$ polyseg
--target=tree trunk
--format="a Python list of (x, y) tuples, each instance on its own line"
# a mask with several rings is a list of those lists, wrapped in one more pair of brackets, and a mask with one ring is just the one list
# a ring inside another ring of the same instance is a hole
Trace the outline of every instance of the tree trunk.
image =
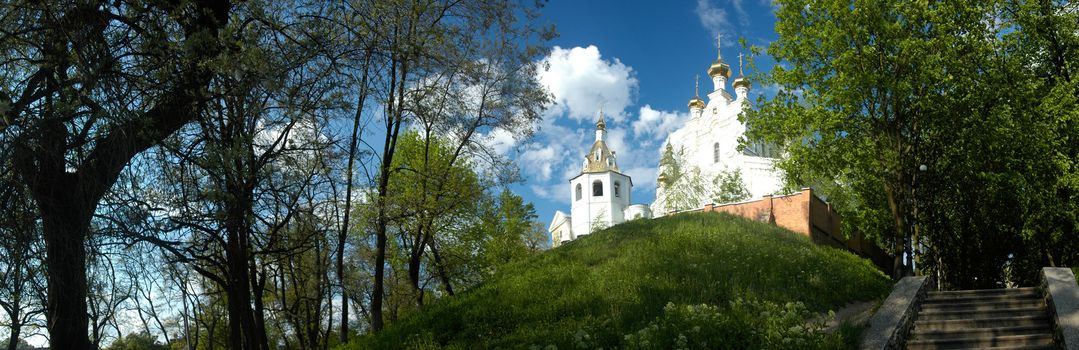
[(7, 350), (16, 350), (18, 345), (21, 334), (21, 329), (22, 325), (18, 321), (18, 316), (16, 312), (16, 315), (13, 315), (14, 319), (9, 327), (10, 332), (9, 339), (8, 343), (6, 347)]
[(360, 95), (358, 99), (353, 123), (346, 174), (347, 179), (346, 186), (344, 217), (341, 230), (338, 237), (337, 246), (336, 268), (338, 284), (341, 289), (341, 313), (339, 341), (342, 345), (348, 342), (349, 330), (349, 314), (348, 305), (349, 299), (344, 281), (344, 250), (351, 217), (351, 202), (354, 183), (353, 174), (359, 136), (361, 117), (368, 91), (367, 87), (372, 50), (368, 49), (366, 53), (360, 85)]
[[(380, 170), (377, 209), (375, 274), (371, 307), (372, 323), (372, 332), (380, 332), (384, 325), (382, 309), (384, 296), (384, 286), (387, 237), (387, 228), (389, 221), (386, 210), (387, 205), (389, 177), (391, 174), (392, 162), (401, 125), (403, 121), (403, 107), (404, 99), (403, 94), (408, 70), (406, 60), (395, 54), (391, 67), (390, 74), (391, 79), (389, 99), (390, 103), (387, 107), (387, 130), (382, 161), (380, 165)], [(398, 73), (398, 64), (402, 67)]]
[(449, 296), (453, 296), (454, 294), (450, 277), (442, 259), (438, 249), (434, 241), (430, 245), (433, 258), (437, 273), (439, 277), (443, 284), (445, 290)]
[(902, 215), (902, 211), (896, 198), (894, 189), (885, 182), (884, 187), (890, 211), (893, 218), (896, 232), (893, 238), (895, 256), (893, 262), (893, 278), (897, 280), (907, 275), (903, 262), (903, 256), (906, 249), (906, 238), (904, 221)]
[(87, 282), (85, 241), (87, 237), (92, 214), (97, 202), (75, 197), (82, 191), (61, 184), (71, 182), (69, 173), (57, 180), (49, 196), (39, 193), (35, 195), (39, 204), (43, 220), (43, 230), (47, 256), (48, 288), (47, 315), (50, 344), (51, 349), (92, 349), (93, 346), (88, 335), (89, 319), (87, 313)]
[[(424, 294), (420, 284), (420, 271), (425, 242), (424, 236), (426, 231), (421, 228), (417, 228), (417, 236), (410, 250), (407, 271), (408, 278), (416, 299), (417, 306), (422, 306)], [(423, 218), (418, 218), (418, 221), (423, 221)]]
[[(90, 140), (71, 134), (64, 121), (75, 117), (70, 106), (80, 103), (61, 89), (61, 85), (73, 82), (66, 77), (66, 70), (94, 65), (86, 62), (72, 63), (69, 42), (74, 35), (70, 32), (46, 35), (42, 72), (48, 73), (46, 88), (38, 92), (44, 97), (23, 101), (43, 106), (42, 121), (24, 126), (29, 130), (16, 138), (14, 157), (18, 174), (27, 184), (40, 211), (46, 251), (47, 293), (46, 317), (48, 322), (50, 349), (95, 349), (89, 337), (88, 295), (86, 241), (90, 232), (90, 223), (98, 202), (111, 187), (132, 158), (170, 135), (193, 118), (203, 97), (201, 92), (210, 80), (212, 72), (201, 63), (215, 56), (222, 47), (204, 38), (217, 38), (218, 30), (227, 23), (231, 6), (228, 1), (198, 1), (193, 17), (181, 24), (185, 32), (185, 43), (200, 42), (200, 48), (184, 58), (183, 68), (168, 85), (174, 86), (158, 100), (152, 102), (153, 107), (126, 121), (112, 121), (95, 129), (104, 133)], [(69, 9), (70, 19), (44, 24), (48, 28), (68, 25), (92, 25), (107, 20), (95, 5)], [(67, 155), (80, 142), (93, 143), (93, 148), (81, 153), (86, 156), (78, 163), (72, 163)]]

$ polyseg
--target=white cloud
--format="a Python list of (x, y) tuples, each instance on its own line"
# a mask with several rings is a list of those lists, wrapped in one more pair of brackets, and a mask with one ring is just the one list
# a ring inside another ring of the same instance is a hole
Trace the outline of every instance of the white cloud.
[(499, 128), (495, 128), (485, 135), (480, 137), (482, 143), (495, 152), (496, 154), (504, 156), (508, 154), (509, 150), (516, 146), (517, 141), (513, 134), (506, 130)]
[(727, 14), (726, 10), (716, 6), (709, 0), (697, 0), (696, 13), (701, 23), (709, 32), (713, 34), (717, 33), (730, 32), (732, 27)]
[(537, 147), (531, 147), (523, 152), (518, 159), (531, 174), (535, 175), (534, 180), (546, 182), (551, 178), (553, 167), (562, 155), (555, 152), (555, 145), (550, 145), (539, 147), (535, 144), (533, 145)]
[(565, 49), (556, 47), (545, 60), (550, 69), (540, 72), (539, 80), (551, 91), (557, 104), (547, 112), (534, 141), (521, 145), (518, 152), (512, 152), (528, 183), (527, 188), (538, 197), (563, 205), (568, 204), (570, 194), (568, 180), (580, 174), (584, 155), (594, 142), (594, 120), (596, 111), (601, 108), (607, 117), (607, 145), (616, 152), (619, 168), (634, 180), (634, 203), (647, 203), (652, 202), (658, 163), (658, 148), (668, 133), (682, 126), (688, 117), (687, 112), (657, 110), (648, 105), (638, 108), (635, 95), (638, 84), (634, 69), (613, 58), (604, 58), (596, 46)]
[[(560, 202), (566, 201), (568, 197), (566, 187), (566, 185), (560, 182), (555, 184), (547, 184), (533, 185), (529, 186), (533, 193), (542, 198), (553, 201)], [(546, 215), (553, 215), (553, 213), (545, 214)]]
[(743, 29), (749, 26), (749, 19), (744, 8), (742, 0), (731, 0), (732, 7), (734, 8), (737, 15), (739, 24)]
[(639, 109), (639, 118), (632, 123), (634, 135), (638, 137), (646, 137), (652, 139), (660, 139), (665, 138), (667, 134), (682, 126), (688, 118), (688, 113), (661, 111), (653, 109), (650, 105), (645, 105)]
[(641, 167), (636, 167), (625, 170), (625, 173), (630, 176), (633, 181), (634, 193), (638, 193), (633, 198), (634, 203), (651, 203), (653, 198), (642, 198), (641, 193), (645, 193), (647, 189), (654, 189), (656, 184), (656, 178), (658, 174), (658, 166), (643, 166)]
[(597, 113), (601, 108), (606, 116), (616, 122), (624, 118), (623, 112), (632, 102), (633, 96), (636, 92), (638, 83), (632, 68), (625, 65), (616, 58), (605, 60), (596, 46), (592, 45), (585, 48), (579, 47), (565, 49), (556, 46), (545, 60), (547, 68), (539, 72), (539, 81), (548, 88), (554, 97), (555, 105), (546, 112), (549, 119), (563, 115), (578, 121), (592, 121)]

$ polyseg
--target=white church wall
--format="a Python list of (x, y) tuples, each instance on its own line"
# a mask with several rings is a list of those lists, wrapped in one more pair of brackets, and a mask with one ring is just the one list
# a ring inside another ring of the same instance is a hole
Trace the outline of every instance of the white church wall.
[(652, 212), (649, 206), (644, 204), (635, 204), (631, 205), (625, 209), (625, 215), (626, 221), (630, 221), (638, 219), (652, 219)]

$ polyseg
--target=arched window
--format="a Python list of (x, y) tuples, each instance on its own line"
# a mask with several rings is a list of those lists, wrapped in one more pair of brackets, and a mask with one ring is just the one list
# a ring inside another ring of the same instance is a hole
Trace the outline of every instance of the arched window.
[(599, 180), (595, 180), (592, 185), (592, 188), (593, 196), (602, 196), (603, 194), (603, 186), (601, 181)]
[(714, 163), (719, 163), (720, 153), (720, 146), (718, 142), (716, 142), (715, 144), (714, 142), (713, 153)]
[(614, 184), (614, 193), (615, 197), (620, 197), (620, 185), (621, 185), (619, 181), (615, 181)]
[(576, 200), (580, 200), (582, 197), (582, 186), (581, 184), (577, 184), (576, 186), (575, 193), (575, 198)]

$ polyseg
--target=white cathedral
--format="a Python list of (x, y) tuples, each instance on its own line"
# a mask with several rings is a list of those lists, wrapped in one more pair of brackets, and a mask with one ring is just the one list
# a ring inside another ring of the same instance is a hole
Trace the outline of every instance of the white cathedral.
[[(769, 148), (762, 146), (751, 146), (742, 151), (738, 150), (739, 139), (747, 128), (737, 118), (749, 103), (747, 95), (751, 87), (750, 81), (741, 75), (733, 80), (734, 97), (727, 90), (727, 82), (731, 75), (730, 66), (724, 61), (720, 52), (707, 71), (713, 82), (714, 90), (707, 94), (708, 102), (696, 95), (688, 101), (689, 118), (685, 125), (668, 135), (665, 145), (679, 151), (686, 165), (699, 170), (701, 178), (710, 179), (723, 172), (739, 171), (752, 199), (775, 193), (781, 189), (781, 176), (774, 168), (774, 159)], [(570, 180), (571, 216), (557, 210), (549, 227), (554, 247), (589, 233), (594, 229), (604, 228), (630, 220), (666, 215), (668, 189), (663, 188), (662, 174), (657, 180), (656, 199), (650, 206), (643, 204), (631, 204), (632, 179), (618, 169), (615, 153), (605, 144), (606, 126), (601, 114), (596, 124), (596, 139), (583, 162), (581, 173)], [(712, 201), (702, 197), (698, 209)], [(657, 173), (664, 174), (662, 166)]]

